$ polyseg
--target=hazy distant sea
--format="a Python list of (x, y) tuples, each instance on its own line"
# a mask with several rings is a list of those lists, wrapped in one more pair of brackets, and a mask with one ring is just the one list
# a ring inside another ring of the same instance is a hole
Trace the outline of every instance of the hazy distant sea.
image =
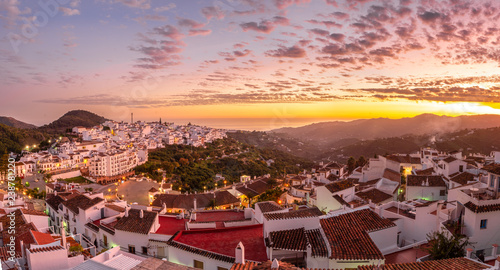
[(333, 121), (337, 119), (331, 119), (297, 118), (208, 118), (204, 119), (162, 119), (163, 121), (172, 122), (179, 124), (186, 124), (190, 122), (193, 124), (225, 129), (229, 129), (266, 131), (283, 127), (298, 127), (318, 122)]

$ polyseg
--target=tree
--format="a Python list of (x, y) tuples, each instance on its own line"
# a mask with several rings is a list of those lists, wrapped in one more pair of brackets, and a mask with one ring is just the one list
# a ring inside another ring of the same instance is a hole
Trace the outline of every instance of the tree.
[(367, 161), (364, 156), (360, 156), (357, 162), (356, 163), (356, 167), (358, 167), (366, 165)]
[(351, 173), (353, 172), (356, 167), (356, 160), (351, 156), (348, 160), (347, 162), (348, 172)]
[(179, 161), (180, 165), (185, 166), (187, 166), (189, 164), (189, 160), (185, 158), (180, 158)]
[(458, 233), (452, 234), (448, 232), (435, 232), (437, 231), (427, 234), (427, 239), (430, 246), (424, 249), (429, 252), (430, 257), (434, 260), (446, 259), (451, 258), (464, 257), (466, 253), (465, 250), (466, 247), (472, 244), (467, 236)]

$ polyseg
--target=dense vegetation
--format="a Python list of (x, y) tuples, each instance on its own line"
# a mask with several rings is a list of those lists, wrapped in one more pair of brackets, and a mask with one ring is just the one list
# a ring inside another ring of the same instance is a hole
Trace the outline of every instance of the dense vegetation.
[(12, 127), (26, 129), (32, 129), (36, 128), (36, 126), (31, 124), (25, 123), (11, 117), (0, 116), (0, 124), (3, 124)]
[(47, 138), (48, 135), (42, 132), (36, 130), (28, 129), (21, 129), (0, 124), (0, 153), (11, 152), (20, 153), (24, 149), (27, 144), (31, 146), (35, 144), (38, 146), (39, 143)]
[(241, 175), (258, 176), (269, 174), (274, 178), (281, 176), (285, 173), (297, 173), (305, 168), (310, 168), (313, 164), (312, 162), (278, 150), (257, 148), (237, 141), (231, 138), (226, 138), (206, 145), (206, 148), (181, 145), (169, 145), (165, 148), (156, 150), (149, 153), (149, 160), (144, 164), (135, 168), (136, 173), (143, 173), (154, 179), (159, 180), (163, 177), (163, 172), (174, 180), (174, 190), (180, 187), (183, 192), (191, 192), (214, 188), (216, 184), (220, 186), (225, 184), (222, 180), (214, 181), (217, 173), (226, 179), (226, 184), (239, 181)]
[(40, 130), (51, 133), (58, 133), (71, 131), (72, 128), (76, 126), (91, 127), (101, 124), (107, 120), (106, 118), (90, 112), (82, 110), (74, 110), (68, 112), (58, 119), (47, 125), (37, 128)]

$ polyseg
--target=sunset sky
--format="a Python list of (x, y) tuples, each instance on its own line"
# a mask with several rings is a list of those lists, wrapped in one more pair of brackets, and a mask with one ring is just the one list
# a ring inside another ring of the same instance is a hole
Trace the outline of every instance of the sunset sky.
[(500, 42), (500, 1), (424, 0), (371, 1), (367, 0), (192, 0), (166, 1), (140, 0), (46, 0), (36, 1), (0, 0), (0, 77), (1, 83), (0, 114), (38, 125), (53, 121), (70, 109), (85, 109), (114, 120), (129, 120), (131, 111), (138, 120), (193, 121), (221, 126), (269, 129), (287, 125), (300, 125), (314, 121), (343, 120), (380, 117), (398, 118), (427, 113), (450, 115), (500, 113)]

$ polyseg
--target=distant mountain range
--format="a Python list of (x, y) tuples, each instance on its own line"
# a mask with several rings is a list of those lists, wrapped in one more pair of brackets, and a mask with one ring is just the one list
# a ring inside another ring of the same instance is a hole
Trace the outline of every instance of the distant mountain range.
[(32, 129), (37, 127), (34, 125), (23, 122), (11, 117), (1, 116), (0, 117), (0, 124), (3, 124), (12, 127), (23, 129)]
[(392, 119), (383, 118), (369, 119), (363, 119), (346, 122), (339, 121), (318, 123), (296, 128), (282, 128), (270, 131), (273, 133), (278, 133), (306, 141), (311, 141), (323, 145), (329, 145), (341, 140), (352, 139), (366, 140), (382, 138), (397, 137), (409, 135), (442, 134), (467, 129), (480, 129), (500, 126), (500, 115), (478, 115), (451, 117), (447, 116), (440, 116), (432, 114), (423, 114), (412, 118)]

